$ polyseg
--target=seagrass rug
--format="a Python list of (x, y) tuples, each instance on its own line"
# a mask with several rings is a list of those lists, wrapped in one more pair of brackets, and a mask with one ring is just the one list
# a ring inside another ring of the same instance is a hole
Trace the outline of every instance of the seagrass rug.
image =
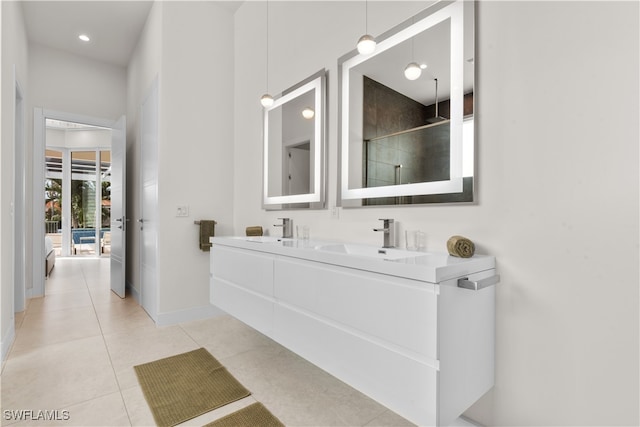
[(204, 427), (284, 427), (285, 425), (266, 408), (259, 401), (221, 418), (205, 425)]
[(243, 386), (204, 348), (161, 359), (134, 367), (137, 376), (143, 392), (155, 420), (158, 426), (173, 426), (250, 395), (250, 391)]

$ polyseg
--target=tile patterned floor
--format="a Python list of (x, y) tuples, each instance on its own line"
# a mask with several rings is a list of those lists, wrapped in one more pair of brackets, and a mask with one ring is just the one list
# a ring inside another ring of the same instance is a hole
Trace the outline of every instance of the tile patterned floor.
[[(46, 284), (46, 297), (29, 300), (27, 310), (16, 315), (16, 340), (2, 368), (1, 381), (2, 425), (127, 426), (155, 425), (137, 380), (132, 366), (161, 358), (204, 347), (226, 366), (232, 374), (252, 392), (251, 396), (191, 420), (182, 425), (200, 426), (259, 400), (287, 426), (411, 426), (409, 422), (264, 336), (231, 317), (227, 316), (158, 328), (132, 298), (120, 299), (109, 290), (109, 266), (107, 258), (60, 258)], [(69, 419), (54, 422), (8, 420), (6, 410), (68, 410)]]

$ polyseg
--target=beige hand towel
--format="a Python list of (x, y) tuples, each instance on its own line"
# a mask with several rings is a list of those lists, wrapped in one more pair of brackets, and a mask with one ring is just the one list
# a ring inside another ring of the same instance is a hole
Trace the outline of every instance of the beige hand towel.
[(463, 258), (469, 258), (473, 256), (475, 251), (475, 246), (473, 242), (469, 239), (462, 236), (455, 235), (451, 237), (447, 242), (447, 248), (450, 255)]

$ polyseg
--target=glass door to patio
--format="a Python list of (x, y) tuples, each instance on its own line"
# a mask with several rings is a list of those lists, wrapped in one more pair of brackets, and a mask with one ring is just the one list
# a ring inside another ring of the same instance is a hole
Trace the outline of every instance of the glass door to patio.
[[(111, 196), (110, 189), (111, 154), (110, 147), (111, 129), (100, 128), (64, 122), (50, 124), (47, 118), (47, 134), (45, 192), (45, 220), (46, 234), (52, 241), (57, 254), (63, 256), (92, 256), (109, 255), (110, 249)], [(91, 148), (84, 148), (80, 143), (86, 143)]]
[(102, 167), (102, 158), (106, 152), (98, 151), (71, 151), (71, 170), (72, 174), (71, 187), (71, 254), (76, 255), (94, 255), (102, 253), (101, 240), (105, 231), (104, 226), (108, 228), (110, 223), (109, 206), (108, 181), (104, 180), (108, 166)]

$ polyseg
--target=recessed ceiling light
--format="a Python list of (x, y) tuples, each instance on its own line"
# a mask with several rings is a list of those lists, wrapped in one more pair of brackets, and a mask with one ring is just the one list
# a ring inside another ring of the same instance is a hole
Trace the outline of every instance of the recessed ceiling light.
[(86, 34), (82, 34), (78, 36), (79, 39), (85, 42), (89, 42), (90, 40), (89, 36), (86, 35)]

